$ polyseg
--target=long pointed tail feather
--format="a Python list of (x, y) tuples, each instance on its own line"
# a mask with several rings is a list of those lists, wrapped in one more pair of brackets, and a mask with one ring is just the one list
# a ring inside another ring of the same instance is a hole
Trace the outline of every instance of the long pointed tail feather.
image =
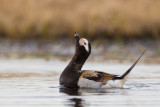
[(115, 77), (114, 80), (117, 79), (124, 79), (130, 72), (135, 66), (140, 59), (144, 54), (146, 52), (147, 48), (146, 48), (141, 55), (133, 64), (123, 75), (119, 77)]

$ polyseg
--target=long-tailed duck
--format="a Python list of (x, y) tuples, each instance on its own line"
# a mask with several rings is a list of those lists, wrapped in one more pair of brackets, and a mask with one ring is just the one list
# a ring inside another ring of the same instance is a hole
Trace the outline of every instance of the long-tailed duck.
[(62, 73), (60, 77), (60, 85), (64, 85), (65, 87), (72, 88), (108, 88), (122, 88), (127, 78), (127, 76), (137, 63), (141, 57), (142, 57), (146, 50), (144, 50), (144, 51), (138, 59), (134, 63), (124, 74), (120, 76), (107, 73), (99, 71), (89, 70), (82, 70), (80, 69), (84, 66), (83, 65), (89, 56), (91, 52), (91, 46), (87, 39), (83, 38), (79, 38), (81, 37), (76, 33), (74, 34), (76, 41), (76, 51), (74, 56), (70, 62), (67, 66)]

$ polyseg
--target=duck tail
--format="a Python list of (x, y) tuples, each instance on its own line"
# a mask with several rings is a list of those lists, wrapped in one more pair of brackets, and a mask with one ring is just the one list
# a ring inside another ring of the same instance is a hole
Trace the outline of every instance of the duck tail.
[(119, 77), (115, 77), (114, 80), (119, 79), (124, 79), (130, 72), (135, 66), (138, 62), (142, 56), (143, 56), (147, 49), (148, 48), (146, 48), (141, 55), (133, 64), (123, 75)]

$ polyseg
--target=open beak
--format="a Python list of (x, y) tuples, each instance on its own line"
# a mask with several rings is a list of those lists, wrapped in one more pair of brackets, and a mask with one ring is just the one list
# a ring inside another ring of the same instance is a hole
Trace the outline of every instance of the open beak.
[(77, 42), (79, 42), (80, 38), (80, 37), (77, 32), (74, 32), (74, 35)]

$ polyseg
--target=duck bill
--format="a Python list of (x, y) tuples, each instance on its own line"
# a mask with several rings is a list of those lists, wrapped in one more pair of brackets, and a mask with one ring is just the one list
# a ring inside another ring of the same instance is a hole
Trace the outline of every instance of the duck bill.
[(74, 34), (74, 35), (77, 42), (79, 42), (80, 38), (80, 37), (76, 31)]

